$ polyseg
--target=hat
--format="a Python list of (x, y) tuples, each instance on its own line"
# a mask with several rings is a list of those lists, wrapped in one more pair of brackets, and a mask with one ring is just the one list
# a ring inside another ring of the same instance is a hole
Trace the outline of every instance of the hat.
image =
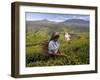
[(51, 39), (51, 40), (54, 39), (59, 38), (59, 32), (53, 32)]

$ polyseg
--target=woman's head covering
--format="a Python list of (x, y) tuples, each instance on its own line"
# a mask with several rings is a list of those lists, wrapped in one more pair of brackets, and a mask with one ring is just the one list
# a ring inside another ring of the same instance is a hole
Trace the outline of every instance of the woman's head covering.
[(50, 40), (58, 39), (60, 35), (59, 34), (58, 32), (53, 32)]

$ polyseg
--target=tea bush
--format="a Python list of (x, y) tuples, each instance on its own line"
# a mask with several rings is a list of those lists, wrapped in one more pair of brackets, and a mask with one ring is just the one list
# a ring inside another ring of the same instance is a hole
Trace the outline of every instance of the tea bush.
[(44, 52), (42, 48), (44, 46), (40, 45), (46, 40), (49, 40), (50, 38), (50, 33), (48, 29), (42, 29), (38, 31), (33, 33), (31, 32), (27, 32), (26, 35), (26, 65), (27, 67), (40, 66), (50, 66), (65, 65), (74, 65), (89, 64), (89, 34), (87, 33), (75, 33), (76, 35), (80, 37), (81, 38), (74, 38), (69, 42), (68, 42), (64, 39), (64, 35), (62, 33), (64, 32), (61, 32), (59, 41), (60, 45), (60, 50), (66, 55), (64, 56), (59, 56), (51, 57), (49, 56), (45, 53)]

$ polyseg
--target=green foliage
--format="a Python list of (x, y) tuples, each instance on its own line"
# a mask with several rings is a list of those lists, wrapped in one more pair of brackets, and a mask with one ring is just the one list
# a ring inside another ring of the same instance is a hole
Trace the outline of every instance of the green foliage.
[(42, 28), (37, 31), (29, 32), (26, 33), (26, 65), (27, 67), (40, 66), (48, 66), (63, 65), (74, 65), (89, 64), (89, 34), (85, 32), (83, 33), (73, 33), (78, 36), (79, 36), (79, 38), (75, 37), (77, 38), (73, 38), (70, 42), (68, 42), (64, 39), (64, 35), (63, 33), (69, 30), (66, 29), (64, 28), (61, 29), (60, 34), (61, 32), (59, 41), (60, 45), (60, 50), (66, 55), (64, 56), (59, 56), (51, 57), (49, 56), (45, 53), (44, 52), (42, 47), (43, 47), (42, 43), (46, 41), (44, 40), (49, 40), (50, 38), (51, 30), (50, 32), (49, 28)]

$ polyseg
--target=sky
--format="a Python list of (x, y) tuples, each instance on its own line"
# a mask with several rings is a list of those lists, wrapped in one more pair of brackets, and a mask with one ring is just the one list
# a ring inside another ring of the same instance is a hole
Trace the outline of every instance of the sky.
[(52, 13), (37, 13), (31, 12), (27, 12), (25, 13), (26, 21), (31, 21), (44, 20), (45, 19), (51, 21), (58, 22), (62, 22), (69, 19), (82, 19), (88, 21), (89, 21), (90, 16), (89, 15), (75, 14), (60, 14), (56, 13), (58, 14)]

